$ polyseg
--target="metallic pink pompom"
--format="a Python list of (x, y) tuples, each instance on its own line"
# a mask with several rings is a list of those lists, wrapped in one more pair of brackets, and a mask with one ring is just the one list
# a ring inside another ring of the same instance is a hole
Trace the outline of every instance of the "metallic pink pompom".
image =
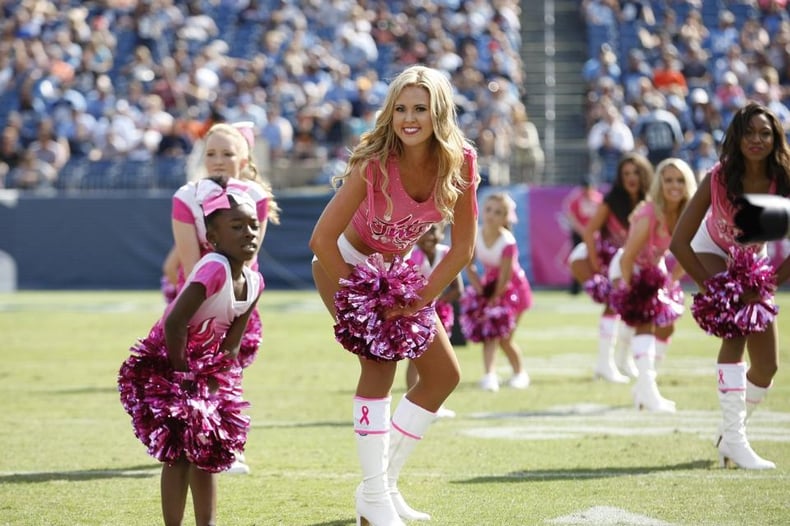
[(672, 304), (667, 302), (669, 298), (667, 292), (669, 285), (669, 279), (666, 273), (656, 266), (649, 266), (640, 269), (638, 273), (634, 273), (628, 286), (621, 281), (618, 286), (614, 287), (610, 295), (610, 304), (613, 310), (618, 313), (627, 325), (634, 326), (649, 323), (658, 323), (659, 320), (665, 323), (672, 317), (671, 308)]
[(489, 301), (497, 281), (493, 279), (484, 285), (482, 294), (478, 294), (472, 285), (466, 287), (460, 299), (460, 313), (459, 320), (462, 333), (467, 340), (480, 343), (485, 341), (509, 336), (515, 328), (515, 322), (516, 318), (515, 309), (509, 301), (512, 296), (511, 294), (504, 294), (495, 301)]
[(426, 279), (415, 265), (397, 256), (388, 264), (381, 254), (372, 254), (365, 262), (355, 266), (348, 278), (341, 280), (339, 289), (335, 295), (336, 321), (334, 329), (336, 339), (346, 350), (369, 359), (380, 361), (394, 361), (417, 358), (423, 354), (435, 336), (436, 328), (436, 315), (433, 304), (427, 305), (412, 315), (385, 319), (384, 314), (391, 308), (408, 305), (420, 299), (418, 293), (426, 285)]
[(608, 304), (612, 288), (611, 283), (606, 272), (592, 274), (594, 275), (582, 284), (583, 288), (595, 303), (604, 304)]
[(251, 365), (257, 356), (263, 337), (263, 328), (258, 310), (255, 308), (252, 312), (245, 331), (242, 338), (238, 355), (238, 361), (242, 368), (246, 368)]
[(435, 304), (435, 310), (445, 330), (448, 334), (451, 333), (455, 321), (454, 318), (454, 313), (453, 306), (451, 303), (444, 301), (437, 301)]
[(250, 419), (241, 413), (249, 404), (241, 399), (241, 369), (237, 363), (221, 350), (222, 336), (216, 335), (210, 325), (191, 332), (185, 352), (189, 372), (175, 371), (167, 354), (162, 325), (160, 321), (151, 330), (148, 337), (137, 342), (131, 349), (132, 354), (121, 366), (118, 378), (118, 386), (123, 407), (131, 417), (134, 432), (155, 459), (171, 464), (184, 457), (203, 470), (215, 472), (227, 469), (235, 458), (233, 452), (244, 448)]
[[(709, 334), (726, 339), (745, 336), (753, 332), (763, 332), (775, 318), (779, 308), (773, 303), (773, 296), (776, 290), (775, 271), (769, 260), (744, 247), (736, 246), (730, 249), (730, 256), (726, 270), (715, 275), (705, 282), (706, 292), (694, 294), (691, 312), (699, 326)], [(746, 303), (741, 299), (746, 290), (756, 292), (760, 299), (756, 302)]]

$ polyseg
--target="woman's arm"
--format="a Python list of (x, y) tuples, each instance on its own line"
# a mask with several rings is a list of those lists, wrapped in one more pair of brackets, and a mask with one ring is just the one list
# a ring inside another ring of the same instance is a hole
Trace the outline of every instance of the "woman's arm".
[(593, 272), (599, 272), (601, 267), (596, 248), (595, 239), (595, 234), (600, 231), (606, 223), (610, 212), (609, 206), (603, 201), (596, 209), (595, 213), (585, 227), (582, 233), (582, 238), (587, 248), (588, 256)]
[(701, 290), (705, 290), (704, 283), (710, 276), (692, 249), (690, 244), (702, 222), (711, 203), (710, 182), (711, 177), (709, 173), (703, 179), (681, 215), (673, 233), (670, 246), (670, 250), (683, 269), (696, 283)]
[(173, 235), (177, 258), (181, 265), (185, 277), (188, 277), (195, 265), (201, 257), (198, 239), (197, 230), (194, 224), (186, 223), (174, 219), (172, 222)]
[(445, 302), (450, 303), (457, 301), (460, 297), (463, 291), (463, 280), (460, 273), (457, 276), (439, 298), (440, 300)]
[(367, 194), (367, 184), (362, 174), (355, 168), (349, 175), (324, 209), (315, 226), (309, 242), (310, 248), (317, 257), (319, 263), (329, 277), (336, 282), (350, 274), (351, 268), (343, 259), (337, 246), (337, 240), (349, 224), (354, 214)]
[[(475, 186), (471, 185), (459, 196), (454, 208), (454, 218), (450, 233), (451, 240), (450, 249), (430, 275), (427, 284), (421, 292), (421, 300), (414, 305), (410, 306), (410, 312), (415, 312), (435, 299), (459, 274), (472, 261), (477, 234), (477, 199)], [(470, 275), (470, 280), (474, 279)]]
[(179, 371), (189, 371), (185, 353), (188, 336), (188, 322), (206, 299), (206, 288), (202, 283), (192, 282), (181, 292), (164, 321), (164, 331), (168, 356), (174, 368)]
[(235, 318), (228, 330), (222, 344), (222, 351), (228, 353), (234, 360), (238, 355), (242, 339), (247, 327), (248, 321), (254, 309), (256, 308), (258, 299), (256, 299), (249, 309), (243, 314)]
[(628, 286), (634, 273), (634, 268), (636, 260), (640, 252), (645, 248), (649, 241), (650, 233), (650, 217), (643, 215), (631, 223), (627, 239), (623, 249), (623, 253), (620, 259), (620, 265), (622, 281)]
[(179, 263), (175, 247), (174, 245), (168, 253), (163, 263), (162, 270), (163, 275), (164, 275), (170, 284), (177, 285), (178, 283), (178, 271)]

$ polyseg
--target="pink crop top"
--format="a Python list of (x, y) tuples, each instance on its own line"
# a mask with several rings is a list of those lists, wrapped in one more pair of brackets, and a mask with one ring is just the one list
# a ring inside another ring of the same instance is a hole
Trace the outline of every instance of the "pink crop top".
[(633, 213), (631, 220), (632, 225), (642, 218), (647, 217), (649, 221), (649, 235), (647, 243), (637, 256), (635, 261), (637, 265), (642, 266), (656, 265), (666, 253), (669, 247), (671, 241), (672, 235), (667, 229), (666, 224), (658, 221), (654, 202), (642, 202)]
[(618, 247), (622, 247), (625, 243), (627, 236), (627, 228), (619, 220), (617, 216), (610, 211), (605, 226), (605, 233), (604, 238), (610, 241)]
[[(366, 173), (367, 181), (367, 196), (352, 218), (352, 225), (366, 245), (380, 253), (400, 253), (412, 247), (431, 225), (442, 220), (442, 215), (436, 208), (433, 191), (429, 198), (421, 202), (414, 200), (403, 188), (397, 163), (394, 156), (389, 156), (386, 169), (389, 176), (387, 192), (391, 200), (390, 206), (380, 182), (381, 171), (377, 160), (372, 160), (368, 165)], [(470, 167), (470, 174), (476, 173), (476, 152), (470, 148), (464, 148), (465, 163)]]
[[(711, 190), (711, 204), (705, 219), (705, 225), (711, 238), (717, 246), (726, 252), (733, 246), (740, 245), (735, 238), (742, 232), (735, 226), (734, 217), (737, 208), (727, 196), (727, 189), (724, 175), (721, 170), (721, 166), (718, 162), (711, 170)], [(776, 193), (776, 181), (772, 180), (769, 192), (772, 194)], [(749, 245), (756, 250), (760, 250), (764, 244)]]

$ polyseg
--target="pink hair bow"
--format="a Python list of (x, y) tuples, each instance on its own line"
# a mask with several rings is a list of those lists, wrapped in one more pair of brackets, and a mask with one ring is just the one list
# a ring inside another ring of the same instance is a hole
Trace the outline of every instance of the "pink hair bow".
[(204, 215), (207, 217), (214, 212), (218, 210), (231, 208), (230, 202), (228, 198), (228, 195), (223, 189), (220, 193), (211, 195), (202, 204)]

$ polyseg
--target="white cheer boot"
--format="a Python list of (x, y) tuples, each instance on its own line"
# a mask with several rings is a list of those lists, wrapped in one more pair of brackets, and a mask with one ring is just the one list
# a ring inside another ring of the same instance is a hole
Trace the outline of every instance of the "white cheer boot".
[(392, 417), (390, 443), (390, 459), (388, 471), (388, 483), (391, 500), (398, 514), (403, 519), (413, 521), (424, 521), (432, 519), (429, 514), (415, 510), (406, 503), (398, 489), (397, 484), (400, 473), (408, 458), (431, 424), (435, 420), (436, 415), (415, 404), (404, 396), (401, 400)]
[(718, 388), (720, 405), (722, 412), (722, 435), (718, 445), (720, 467), (725, 467), (733, 464), (739, 468), (757, 470), (772, 469), (776, 467), (774, 463), (760, 457), (751, 447), (746, 437), (745, 428), (747, 416), (746, 389), (746, 366), (744, 362), (733, 364), (718, 364)]
[(354, 397), (354, 424), (357, 441), (357, 450), (362, 472), (362, 480), (355, 492), (357, 526), (404, 526), (391, 500), (387, 480), (388, 456), (390, 437), (389, 424), (390, 398), (378, 399), (370, 399)]
[(674, 413), (676, 409), (675, 402), (662, 397), (656, 383), (656, 375), (654, 367), (655, 337), (650, 334), (635, 335), (632, 341), (632, 348), (637, 369), (639, 374), (633, 392), (634, 402), (636, 409), (643, 409), (653, 412), (661, 412)]

